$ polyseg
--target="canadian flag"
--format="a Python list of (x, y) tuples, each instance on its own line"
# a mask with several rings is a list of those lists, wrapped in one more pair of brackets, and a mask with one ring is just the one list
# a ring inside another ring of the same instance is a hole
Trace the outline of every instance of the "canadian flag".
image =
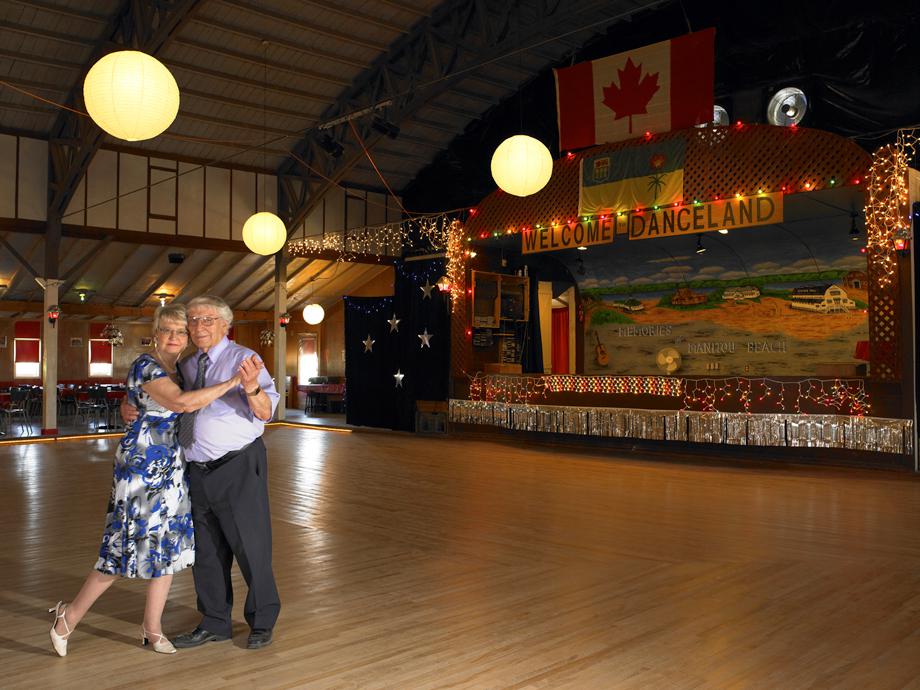
[(647, 131), (658, 133), (711, 121), (713, 116), (714, 60), (714, 29), (711, 28), (615, 55), (554, 70), (557, 90), (557, 109), (561, 150), (577, 149), (641, 136)]

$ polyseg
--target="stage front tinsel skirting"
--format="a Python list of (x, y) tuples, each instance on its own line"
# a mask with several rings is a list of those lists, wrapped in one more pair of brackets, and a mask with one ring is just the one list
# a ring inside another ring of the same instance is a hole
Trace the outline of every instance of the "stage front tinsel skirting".
[(616, 408), (511, 404), (500, 402), (460, 400), (450, 400), (449, 419), (453, 423), (488, 425), (511, 430), (571, 434), (575, 435), (762, 446), (836, 448), (887, 453), (913, 454), (913, 420), (836, 415), (764, 414), (733, 412), (705, 412), (682, 410), (651, 410)]

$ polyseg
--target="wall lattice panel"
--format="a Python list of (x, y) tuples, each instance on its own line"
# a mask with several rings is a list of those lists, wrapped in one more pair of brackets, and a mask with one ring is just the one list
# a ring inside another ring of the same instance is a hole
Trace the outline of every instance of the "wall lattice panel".
[[(762, 125), (692, 128), (654, 136), (649, 141), (657, 142), (683, 137), (688, 141), (684, 174), (684, 195), (687, 203), (696, 199), (707, 200), (736, 194), (753, 195), (759, 191), (797, 193), (826, 189), (832, 186), (864, 184), (870, 161), (869, 155), (851, 141), (825, 131)], [(519, 231), (522, 226), (567, 221), (578, 214), (579, 168), (582, 159), (608, 151), (612, 152), (642, 144), (644, 138), (595, 147), (555, 161), (552, 178), (545, 188), (532, 196), (521, 198), (497, 190), (477, 205), (477, 213), (468, 220), (466, 230), (474, 238), (484, 233)]]

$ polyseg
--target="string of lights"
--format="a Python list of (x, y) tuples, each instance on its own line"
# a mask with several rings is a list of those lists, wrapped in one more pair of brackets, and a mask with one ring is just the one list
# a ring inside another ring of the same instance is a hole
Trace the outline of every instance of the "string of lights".
[(388, 296), (373, 298), (375, 304), (369, 305), (357, 300), (366, 300), (370, 298), (360, 298), (344, 296), (344, 303), (347, 310), (359, 312), (368, 315), (374, 315), (391, 312), (393, 308), (393, 296)]
[(804, 401), (810, 402), (811, 406), (855, 416), (869, 415), (871, 408), (863, 379), (805, 379), (797, 381), (782, 381), (766, 378), (728, 377), (730, 378), (685, 380), (683, 402), (686, 410), (717, 411), (726, 406), (733, 406), (733, 400), (744, 412), (751, 412), (754, 403), (759, 410), (768, 405), (778, 411), (801, 413)]
[(900, 130), (896, 143), (884, 146), (874, 153), (868, 181), (868, 202), (865, 208), (867, 235), (867, 249), (871, 255), (870, 266), (881, 288), (891, 285), (897, 270), (897, 252), (909, 248), (910, 228), (909, 194), (907, 169), (920, 143), (916, 130)]
[(565, 392), (615, 394), (642, 394), (675, 397), (681, 397), (684, 379), (661, 376), (581, 376), (560, 374), (542, 377), (545, 383), (545, 387), (548, 392), (558, 393)]
[(754, 406), (759, 410), (769, 407), (775, 411), (803, 413), (802, 408), (831, 410), (835, 413), (861, 417), (870, 414), (868, 394), (862, 379), (804, 379), (796, 381), (782, 381), (765, 377), (758, 378), (738, 377), (691, 379), (660, 376), (580, 376), (576, 375), (514, 376), (478, 373), (468, 376), (470, 384), (470, 400), (528, 404), (537, 399), (545, 399), (549, 393), (576, 393), (652, 395), (683, 398), (683, 410), (716, 411), (726, 407), (739, 407), (749, 414)]

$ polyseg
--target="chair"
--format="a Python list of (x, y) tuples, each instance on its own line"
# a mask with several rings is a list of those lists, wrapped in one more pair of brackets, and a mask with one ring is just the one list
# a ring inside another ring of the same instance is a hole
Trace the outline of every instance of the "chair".
[(107, 416), (108, 410), (105, 398), (105, 390), (94, 385), (86, 390), (86, 399), (76, 399), (76, 415), (82, 417), (89, 427), (90, 417), (94, 420), (93, 428), (99, 431), (100, 419), (104, 414), (107, 421)]
[(14, 417), (20, 419), (20, 435), (24, 435), (25, 428), (31, 436), (31, 424), (27, 413), (27, 409), (29, 393), (27, 389), (19, 388), (10, 388), (10, 401), (8, 405), (0, 410), (5, 417), (8, 431), (12, 435), (12, 426)]
[[(72, 385), (69, 389), (66, 389), (62, 386), (59, 385), (57, 389), (57, 401), (59, 414), (63, 417), (69, 414), (74, 416), (76, 413), (76, 400)], [(67, 393), (65, 396), (65, 390)]]

